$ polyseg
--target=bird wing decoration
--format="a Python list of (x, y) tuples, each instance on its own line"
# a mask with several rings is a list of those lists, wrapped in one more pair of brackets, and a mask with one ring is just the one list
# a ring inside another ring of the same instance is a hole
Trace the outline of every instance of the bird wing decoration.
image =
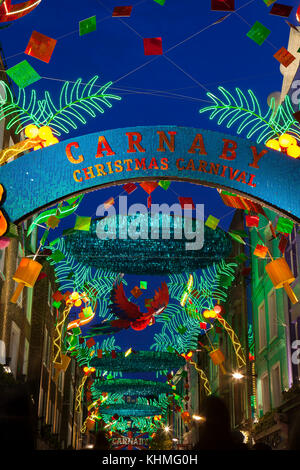
[(162, 287), (157, 290), (159, 291), (155, 291), (155, 295), (151, 303), (151, 305), (148, 309), (148, 313), (153, 315), (157, 315), (163, 312), (167, 306), (169, 302), (169, 293), (167, 285), (164, 281), (161, 286)]
[(119, 282), (119, 284), (114, 285), (111, 295), (111, 299), (112, 303), (110, 306), (110, 311), (121, 319), (128, 320), (135, 320), (141, 317), (142, 313), (137, 305), (129, 301), (126, 296), (124, 291), (123, 284)]

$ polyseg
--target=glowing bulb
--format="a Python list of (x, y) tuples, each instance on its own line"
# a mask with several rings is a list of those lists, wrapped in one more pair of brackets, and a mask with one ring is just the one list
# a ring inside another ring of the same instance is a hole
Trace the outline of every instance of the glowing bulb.
[(30, 138), (34, 138), (38, 136), (39, 131), (36, 125), (31, 124), (27, 126), (26, 125), (25, 132), (26, 137)]
[(244, 377), (241, 373), (237, 372), (236, 372), (234, 373), (233, 374), (233, 378), (237, 379), (238, 380), (242, 379)]
[(287, 149), (287, 155), (293, 158), (299, 158), (300, 154), (300, 147), (296, 145), (290, 145)]
[(204, 318), (215, 318), (217, 315), (217, 313), (213, 310), (204, 310), (202, 314)]
[(73, 300), (77, 300), (79, 297), (79, 293), (77, 292), (73, 292), (70, 296), (71, 299)]
[(45, 140), (49, 140), (53, 138), (52, 130), (47, 126), (43, 126), (38, 130), (38, 134), (41, 139)]
[(165, 432), (169, 432), (170, 428), (169, 426), (165, 426), (164, 428)]
[(274, 139), (270, 139), (270, 140), (265, 143), (265, 144), (267, 147), (277, 151), (280, 151), (281, 149), (280, 145), (278, 141)]
[(288, 134), (284, 134), (279, 137), (279, 143), (281, 147), (286, 148), (287, 148), (291, 145), (297, 145), (297, 141), (295, 138)]
[(89, 367), (85, 366), (83, 369), (83, 371), (85, 374), (89, 372)]
[(82, 302), (79, 298), (78, 300), (75, 301), (75, 306), (77, 307), (81, 306)]
[(205, 420), (204, 419), (204, 418), (200, 416), (194, 414), (193, 416), (192, 416), (194, 420), (199, 421)]

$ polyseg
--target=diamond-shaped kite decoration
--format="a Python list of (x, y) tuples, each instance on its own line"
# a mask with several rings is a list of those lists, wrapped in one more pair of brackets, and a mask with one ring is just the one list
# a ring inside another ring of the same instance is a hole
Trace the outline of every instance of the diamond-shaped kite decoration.
[(147, 289), (147, 282), (145, 281), (140, 281), (140, 289)]
[(81, 36), (87, 34), (96, 30), (96, 16), (92, 16), (92, 17), (82, 20), (79, 23), (79, 35)]
[(167, 190), (169, 187), (171, 183), (171, 181), (163, 180), (162, 180), (158, 182), (159, 186), (160, 186), (165, 190)]
[(138, 184), (148, 193), (146, 194), (151, 194), (151, 192), (152, 192), (157, 188), (158, 184), (157, 182), (149, 181), (145, 181)]
[(61, 302), (59, 301), (53, 301), (52, 306), (57, 309), (61, 306)]
[(137, 185), (133, 183), (125, 183), (127, 184), (123, 185), (123, 189), (129, 194), (130, 194), (137, 189)]
[(247, 34), (247, 36), (259, 45), (262, 45), (271, 32), (271, 31), (262, 24), (259, 22), (257, 20)]
[(55, 250), (55, 251), (51, 253), (50, 258), (56, 263), (60, 262), (61, 261), (65, 258), (65, 255), (59, 250)]
[(76, 336), (79, 336), (81, 334), (81, 330), (80, 327), (76, 327), (72, 329), (72, 334)]
[(275, 15), (287, 18), (290, 14), (293, 8), (293, 6), (285, 5), (277, 3), (275, 3), (269, 13), (273, 15)]
[(147, 307), (151, 307), (151, 304), (153, 299), (145, 299), (145, 305), (146, 309)]
[(185, 206), (192, 206), (192, 209), (195, 209), (195, 206), (192, 198), (190, 197), (179, 197), (179, 202), (183, 210), (185, 209)]
[(244, 254), (246, 253), (241, 252), (240, 254), (235, 257), (236, 261), (239, 263), (243, 263), (249, 258)]
[(249, 227), (258, 227), (259, 223), (259, 216), (250, 215), (246, 215), (245, 220), (246, 218), (246, 226)]
[(206, 226), (214, 230), (216, 229), (219, 223), (220, 219), (217, 218), (211, 215), (209, 215), (205, 223)]
[(86, 345), (89, 349), (90, 348), (96, 344), (95, 340), (92, 338), (90, 338), (86, 340)]
[(288, 67), (295, 59), (295, 57), (284, 47), (281, 48), (281, 49), (277, 51), (274, 55), (274, 58), (280, 62), (284, 67)]
[(52, 296), (53, 300), (59, 302), (63, 300), (64, 298), (63, 294), (59, 291), (57, 291), (53, 293)]
[(53, 215), (51, 216), (47, 219), (46, 224), (47, 226), (53, 229), (57, 227), (60, 221), (61, 220), (57, 217)]
[(91, 217), (77, 216), (74, 228), (76, 230), (89, 231), (91, 223)]
[(286, 248), (288, 243), (288, 239), (286, 237), (282, 236), (280, 241), (278, 247), (282, 254), (284, 254)]
[(235, 11), (235, 1), (233, 0), (211, 0), (211, 10), (216, 11)]
[(142, 294), (142, 293), (141, 289), (137, 286), (136, 286), (131, 290), (131, 294), (136, 298), (140, 297)]
[(130, 17), (131, 15), (132, 10), (132, 6), (115, 6), (112, 15), (112, 17)]
[(275, 3), (276, 0), (263, 0), (266, 5), (269, 6), (273, 3)]
[(33, 31), (28, 44), (26, 48), (25, 53), (31, 56), (44, 62), (49, 63), (53, 52), (57, 42), (56, 40), (49, 37), (36, 31)]
[(282, 233), (290, 234), (292, 232), (294, 224), (291, 220), (283, 218), (284, 217), (279, 217), (277, 222), (276, 229), (278, 231)]
[(164, 5), (166, 1), (167, 0), (154, 0), (155, 2), (161, 5)]
[(268, 253), (268, 248), (265, 246), (257, 244), (257, 245), (253, 253), (256, 256), (261, 258), (265, 258), (267, 253)]
[(24, 88), (41, 79), (40, 75), (36, 72), (34, 68), (25, 60), (6, 70), (7, 75), (17, 84), (20, 89)]
[(113, 197), (110, 198), (106, 201), (103, 203), (105, 209), (107, 209), (113, 205), (114, 205), (114, 201), (115, 202)]
[(144, 54), (147, 55), (162, 55), (163, 53), (162, 44), (162, 40), (161, 36), (156, 38), (145, 38), (143, 39), (144, 47)]

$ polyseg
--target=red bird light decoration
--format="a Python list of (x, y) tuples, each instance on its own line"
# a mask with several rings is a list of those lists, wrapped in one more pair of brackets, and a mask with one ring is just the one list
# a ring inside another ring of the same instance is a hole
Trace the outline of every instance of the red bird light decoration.
[(87, 332), (88, 337), (101, 334), (110, 334), (119, 332), (123, 329), (127, 329), (130, 327), (137, 331), (143, 330), (148, 326), (155, 324), (155, 317), (163, 312), (166, 308), (169, 302), (169, 293), (167, 285), (164, 281), (160, 288), (155, 293), (153, 300), (145, 313), (141, 312), (139, 306), (134, 303), (129, 301), (126, 297), (122, 283), (118, 283), (114, 284), (111, 295), (111, 300), (110, 311), (118, 318), (101, 325), (96, 325)]

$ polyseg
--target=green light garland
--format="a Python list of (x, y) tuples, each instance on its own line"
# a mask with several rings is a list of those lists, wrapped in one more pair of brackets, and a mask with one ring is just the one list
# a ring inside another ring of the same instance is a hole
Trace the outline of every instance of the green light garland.
[[(174, 231), (178, 220), (169, 215), (161, 214), (159, 219), (148, 217), (148, 214), (139, 214), (139, 220), (144, 220), (145, 227), (148, 223), (148, 234), (152, 233), (151, 229), (154, 225), (156, 231), (161, 235), (162, 216), (166, 216), (170, 224), (170, 239), (132, 239), (128, 237), (127, 239), (114, 238), (102, 240), (98, 238), (96, 231), (97, 220), (92, 221), (89, 232), (85, 231), (76, 231), (65, 238), (65, 250), (85, 267), (96, 267), (112, 271), (116, 273), (141, 274), (165, 274), (192, 271), (203, 268), (228, 256), (231, 250), (231, 241), (225, 232), (220, 229), (213, 230), (206, 226), (204, 228), (204, 247), (200, 250), (186, 250), (186, 243), (189, 238), (174, 239)], [(127, 229), (137, 216), (127, 216), (125, 221), (119, 218), (124, 216), (115, 215), (113, 225), (117, 227), (117, 235), (121, 226), (126, 225)], [(193, 232), (196, 227), (196, 220), (193, 218)], [(180, 218), (180, 224), (184, 227), (184, 218)], [(114, 230), (110, 223), (108, 228)]]
[[(55, 105), (48, 91), (45, 91), (44, 99), (38, 100), (35, 90), (32, 90), (29, 97), (24, 89), (20, 89), (16, 100), (9, 87), (4, 81), (0, 81), (0, 106), (2, 106), (1, 119), (6, 119), (6, 128), (9, 129), (18, 124), (15, 131), (17, 135), (29, 124), (34, 124), (39, 127), (47, 125), (53, 130), (56, 135), (61, 135), (61, 132), (68, 133), (70, 129), (77, 129), (77, 123), (87, 124), (84, 114), (94, 118), (99, 114), (104, 114), (103, 104), (111, 109), (110, 99), (121, 100), (120, 96), (105, 93), (113, 82), (109, 82), (99, 88), (95, 92), (96, 82), (99, 76), (95, 76), (83, 86), (81, 77), (78, 79), (72, 87), (70, 87), (70, 82), (66, 81), (62, 87), (60, 93), (58, 106)], [(79, 90), (82, 85), (83, 87), (82, 91)]]
[(105, 371), (109, 370), (127, 372), (141, 372), (164, 371), (176, 369), (180, 369), (185, 363), (185, 359), (172, 353), (166, 352), (140, 351), (127, 357), (124, 356), (124, 353), (117, 353), (115, 360), (110, 356), (104, 356), (101, 358), (92, 358), (89, 365), (96, 368), (100, 371)]
[(116, 391), (121, 394), (125, 396), (135, 396), (135, 395), (143, 397), (150, 396), (157, 396), (163, 393), (172, 393), (172, 389), (168, 384), (160, 382), (150, 381), (138, 379), (117, 379), (113, 380), (96, 380), (93, 384), (91, 388), (92, 393), (95, 400), (104, 392), (111, 393)]
[(288, 94), (283, 103), (276, 108), (275, 99), (272, 97), (269, 108), (265, 114), (262, 113), (258, 100), (252, 90), (248, 90), (248, 98), (239, 88), (235, 88), (236, 94), (236, 98), (226, 89), (221, 86), (217, 88), (222, 94), (221, 98), (211, 93), (206, 94), (213, 102), (212, 106), (207, 106), (199, 110), (199, 113), (210, 112), (210, 119), (218, 118), (217, 125), (226, 124), (226, 128), (231, 128), (234, 124), (238, 124), (237, 134), (240, 135), (243, 131), (247, 132), (246, 137), (249, 139), (255, 137), (258, 143), (265, 142), (277, 135), (278, 136), (287, 132), (293, 134), (296, 138), (300, 139), (300, 127), (298, 121), (293, 117), (294, 111)]

